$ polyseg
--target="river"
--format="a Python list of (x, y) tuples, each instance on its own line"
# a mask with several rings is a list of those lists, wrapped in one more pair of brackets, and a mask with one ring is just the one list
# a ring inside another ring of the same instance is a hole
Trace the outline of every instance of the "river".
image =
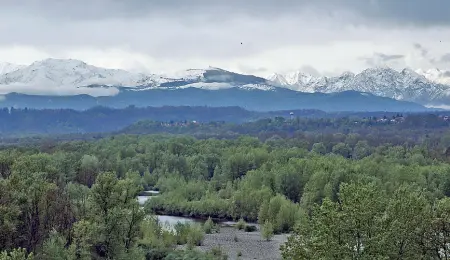
[[(203, 223), (204, 221), (197, 219), (176, 216), (162, 215), (157, 215), (158, 220), (165, 226), (172, 227), (179, 222), (184, 223)], [(147, 200), (158, 196), (159, 192), (157, 191), (149, 190), (151, 191), (145, 191), (140, 194), (142, 195), (137, 196), (137, 199), (140, 205), (143, 206)]]

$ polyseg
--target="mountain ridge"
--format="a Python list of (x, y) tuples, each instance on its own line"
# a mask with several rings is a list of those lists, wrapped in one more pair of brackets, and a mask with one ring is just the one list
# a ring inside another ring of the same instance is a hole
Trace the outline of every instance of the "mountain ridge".
[[(70, 96), (84, 94), (96, 97), (118, 95), (122, 90), (141, 91), (159, 89), (168, 89), (175, 90), (179, 89), (196, 88), (207, 90), (219, 90), (235, 88), (243, 90), (252, 90), (277, 91), (281, 89), (287, 89), (298, 92), (313, 93), (333, 93), (349, 91), (354, 91), (397, 100), (414, 102), (423, 105), (450, 105), (450, 85), (434, 82), (419, 72), (407, 68), (400, 71), (385, 67), (368, 68), (358, 73), (347, 72), (335, 77), (318, 77), (299, 71), (283, 74), (275, 73), (268, 77), (262, 77), (237, 73), (215, 67), (210, 67), (203, 69), (190, 69), (170, 74), (135, 73), (119, 69), (109, 69), (93, 66), (79, 60), (69, 59), (46, 59), (41, 61), (37, 61), (27, 66), (19, 66), (9, 65), (6, 73), (0, 74), (0, 94), (4, 95), (13, 92), (32, 95), (63, 96)], [(437, 70), (425, 72), (434, 77), (446, 73)]]

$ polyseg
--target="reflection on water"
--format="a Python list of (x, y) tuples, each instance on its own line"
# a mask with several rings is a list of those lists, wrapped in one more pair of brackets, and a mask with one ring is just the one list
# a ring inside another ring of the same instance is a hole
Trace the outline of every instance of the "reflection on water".
[(156, 197), (159, 193), (159, 191), (151, 190), (147, 190), (149, 191), (144, 191), (139, 194), (139, 196), (137, 196), (138, 202), (141, 206), (143, 206), (147, 200), (153, 197)]
[(172, 216), (162, 215), (157, 215), (157, 217), (161, 224), (165, 227), (170, 229), (174, 227), (178, 222), (183, 223), (187, 223), (191, 224), (196, 223), (201, 223), (204, 221), (189, 218), (183, 217)]
[[(203, 223), (206, 221), (205, 220), (183, 217), (175, 216), (161, 215), (157, 215), (157, 217), (160, 222), (165, 228), (172, 229), (178, 222), (185, 223)], [(140, 205), (143, 206), (147, 200), (158, 196), (156, 195), (160, 193), (157, 191), (145, 191), (139, 196), (137, 196), (137, 199)], [(228, 221), (218, 221), (222, 224), (228, 225), (232, 225), (236, 224), (236, 222)]]
[(155, 197), (153, 196), (138, 196), (137, 198), (140, 205), (143, 206), (148, 199), (152, 197)]

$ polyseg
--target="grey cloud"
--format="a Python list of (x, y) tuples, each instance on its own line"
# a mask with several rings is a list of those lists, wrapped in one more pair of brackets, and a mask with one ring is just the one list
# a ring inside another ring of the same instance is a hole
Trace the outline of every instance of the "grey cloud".
[[(321, 45), (333, 42), (355, 41), (368, 42), (377, 40), (377, 33), (383, 32), (387, 23), (391, 29), (398, 25), (424, 26), (450, 24), (450, 18), (445, 10), (450, 10), (450, 1), (422, 0), (267, 0), (78, 0), (0, 0), (0, 35), (0, 47), (23, 46), (30, 46), (52, 56), (76, 56), (76, 51), (103, 50), (117, 49), (144, 56), (143, 60), (150, 59), (156, 64), (205, 63), (221, 66), (224, 60), (237, 65), (239, 59), (252, 58), (281, 50), (307, 45)], [(367, 63), (394, 62), (404, 57), (400, 55), (379, 54), (366, 58)], [(270, 68), (270, 64), (260, 64)]]
[(428, 50), (418, 43), (414, 43), (414, 45), (413, 45), (415, 49), (419, 50), (422, 56), (425, 57), (428, 55)]
[(404, 55), (394, 54), (392, 55), (380, 53), (375, 53), (374, 55), (378, 58), (382, 60), (383, 61), (388, 61), (395, 60), (399, 59), (404, 58)]
[(450, 1), (444, 0), (397, 0), (393, 1), (387, 0), (317, 0), (313, 1), (307, 0), (249, 0), (245, 1), (239, 0), (161, 0), (80, 0), (76, 1), (68, 0), (47, 0), (43, 1), (33, 0), (18, 1), (14, 0), (3, 0), (0, 5), (2, 10), (21, 12), (25, 11), (37, 15), (42, 15), (49, 19), (56, 17), (60, 19), (73, 20), (82, 19), (136, 18), (144, 16), (169, 16), (182, 19), (187, 16), (196, 17), (200, 16), (221, 17), (216, 21), (223, 21), (223, 18), (231, 18), (239, 15), (264, 17), (266, 19), (288, 16), (296, 16), (300, 12), (307, 10), (316, 10), (322, 15), (332, 15), (342, 11), (355, 13), (360, 16), (376, 22), (390, 22), (420, 26), (450, 24), (450, 17), (447, 12), (450, 8)]
[(390, 54), (378, 53), (374, 53), (373, 56), (369, 57), (361, 57), (361, 59), (365, 61), (367, 65), (372, 66), (377, 66), (402, 59), (406, 56), (398, 54)]
[(450, 53), (447, 53), (443, 55), (440, 59), (441, 62), (445, 62), (446, 63), (450, 62)]

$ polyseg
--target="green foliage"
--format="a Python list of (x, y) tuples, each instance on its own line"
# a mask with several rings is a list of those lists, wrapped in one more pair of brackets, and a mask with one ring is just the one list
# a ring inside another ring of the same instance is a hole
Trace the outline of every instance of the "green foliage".
[(205, 223), (204, 223), (203, 227), (204, 231), (206, 234), (210, 234), (214, 231), (216, 230), (216, 226), (210, 217), (209, 217)]
[(236, 227), (238, 230), (242, 230), (246, 227), (246, 223), (244, 219), (242, 218), (240, 218), (236, 225)]
[(171, 252), (162, 260), (187, 260), (185, 259), (194, 260), (221, 260), (221, 258), (215, 257), (212, 253), (210, 254), (199, 252), (200, 251), (190, 250), (183, 251), (181, 250), (178, 250)]
[[(378, 186), (373, 183), (355, 183), (341, 184), (339, 196), (339, 203), (333, 202), (329, 199), (324, 200), (321, 205), (317, 205), (309, 221), (305, 225), (297, 226), (295, 232), (281, 248), (284, 259), (433, 259), (440, 256), (437, 252), (447, 252), (446, 247), (430, 241), (435, 241), (434, 234), (439, 231), (435, 230), (437, 221), (441, 221), (441, 217), (445, 217), (439, 209), (441, 205), (447, 209), (445, 200), (438, 201), (436, 209), (432, 209), (423, 192), (413, 186), (401, 185), (391, 195), (387, 194)], [(443, 232), (435, 238), (445, 239), (447, 233)]]
[(175, 232), (176, 236), (176, 240), (177, 244), (182, 245), (187, 244), (190, 246), (200, 246), (202, 243), (204, 239), (204, 234), (205, 234), (202, 226), (198, 224), (194, 224), (178, 222), (174, 227)]
[(33, 260), (34, 258), (33, 253), (29, 254), (27, 254), (26, 249), (22, 248), (23, 249), (14, 249), (9, 252), (5, 251), (2, 251), (0, 254), (0, 260)]
[(260, 209), (258, 216), (258, 221), (260, 225), (264, 225), (267, 221), (271, 223), (273, 227), (275, 233), (288, 232), (292, 230), (300, 216), (299, 215), (299, 205), (292, 202), (288, 200), (282, 195), (278, 195), (265, 202), (264, 202)]
[(74, 246), (67, 248), (66, 247), (67, 242), (66, 239), (55, 231), (52, 231), (49, 238), (45, 241), (43, 245), (42, 252), (39, 256), (39, 259), (48, 260), (66, 259), (67, 260), (73, 259), (73, 260), (77, 259), (76, 256), (76, 251)]
[(219, 246), (213, 247), (210, 252), (210, 253), (215, 259), (220, 260), (227, 260), (228, 258), (228, 257), (223, 251), (220, 245)]
[(261, 228), (261, 235), (264, 239), (268, 241), (272, 238), (274, 234), (274, 230), (271, 222), (267, 220), (266, 220), (264, 224)]
[[(118, 135), (90, 142), (78, 141), (19, 147), (4, 147), (0, 149), (0, 248), (5, 259), (11, 259), (11, 254), (19, 254), (18, 259), (24, 258), (16, 248), (24, 248), (40, 259), (52, 259), (51, 256), (70, 259), (163, 259), (169, 256), (183, 257), (190, 254), (210, 260), (213, 255), (174, 251), (176, 244), (187, 244), (190, 249), (202, 243), (205, 233), (217, 232), (217, 227), (211, 219), (239, 219), (237, 226), (240, 230), (252, 231), (254, 225), (247, 225), (244, 219), (250, 223), (258, 221), (261, 226), (261, 234), (271, 229), (273, 234), (289, 232), (293, 234), (282, 248), (286, 259), (438, 259), (437, 251), (450, 255), (446, 246), (450, 240), (450, 203), (447, 197), (450, 193), (450, 169), (448, 147), (448, 134), (431, 132), (423, 137), (420, 131), (407, 131), (400, 136), (382, 132), (397, 126), (380, 127), (367, 119), (361, 126), (351, 127), (353, 119), (299, 119), (293, 122), (279, 119), (254, 122), (233, 128), (235, 132), (244, 131), (261, 133), (260, 138), (245, 136), (225, 140), (172, 136)], [(204, 218), (210, 217), (203, 226), (188, 224), (175, 225), (174, 231), (162, 226), (152, 214), (160, 214)], [(158, 189), (161, 193), (148, 200), (143, 211), (136, 201), (136, 194), (145, 189)], [(317, 135), (308, 131), (324, 128), (323, 134)], [(290, 131), (291, 127), (302, 131)], [(283, 134), (289, 130), (289, 137)]]
[(204, 232), (201, 226), (199, 225), (193, 225), (190, 230), (187, 237), (187, 243), (188, 245), (197, 246), (201, 246), (203, 242), (204, 238)]

